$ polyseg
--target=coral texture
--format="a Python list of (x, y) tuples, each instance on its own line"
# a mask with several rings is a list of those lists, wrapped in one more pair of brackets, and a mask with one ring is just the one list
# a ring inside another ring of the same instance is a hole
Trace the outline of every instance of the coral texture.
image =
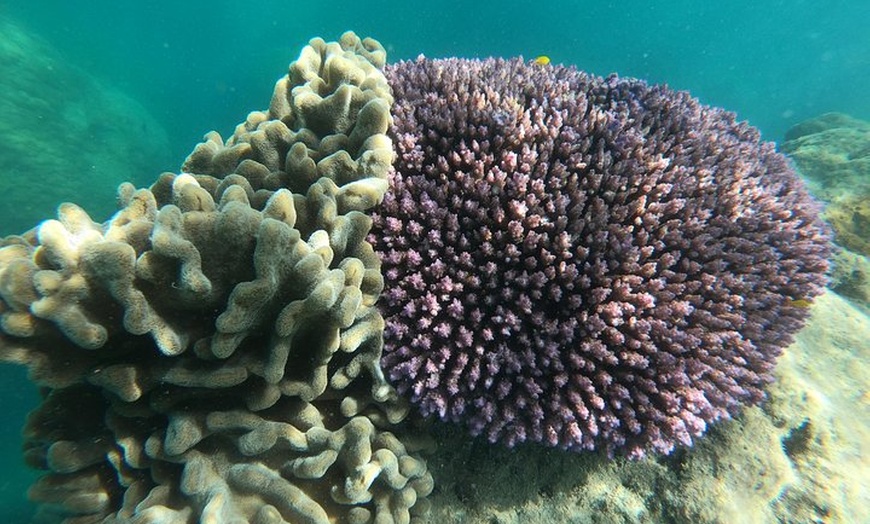
[(27, 463), (47, 472), (31, 489), (31, 497), (65, 522), (238, 523), (409, 522), (433, 486), (425, 464), (388, 430), (408, 412), (379, 368), (384, 320), (374, 306), (383, 285), (378, 258), (365, 240), (372, 220), (364, 213), (382, 200), (394, 151), (387, 133), (392, 99), (382, 71), (386, 54), (377, 42), (346, 33), (338, 44), (314, 38), (277, 84), (269, 111), (251, 113), (226, 143), (214, 132), (188, 156), (181, 174), (164, 174), (148, 189), (120, 186), (121, 210), (101, 225), (74, 204), (61, 206), (58, 217), (21, 236), (3, 239), (0, 257), (0, 358), (29, 366), (32, 379), (46, 391), (43, 403), (32, 413), (25, 430)]
[(702, 105), (687, 94), (633, 80), (592, 77), (570, 68), (542, 66), (515, 60), (427, 60), (422, 58), (385, 68), (395, 99), (392, 133), (398, 156), (384, 203), (375, 210), (370, 240), (383, 259), (385, 332), (384, 369), (424, 414), (466, 424), (473, 433), (511, 445), (528, 440), (571, 449), (602, 449), (638, 457), (649, 451), (666, 453), (702, 434), (708, 425), (762, 399), (776, 358), (807, 317), (806, 302), (822, 292), (829, 248), (815, 205), (783, 156), (731, 113)]

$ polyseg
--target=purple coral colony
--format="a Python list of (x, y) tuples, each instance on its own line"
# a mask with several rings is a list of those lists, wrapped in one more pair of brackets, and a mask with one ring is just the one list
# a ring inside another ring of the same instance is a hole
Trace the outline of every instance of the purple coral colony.
[(702, 105), (688, 94), (630, 79), (593, 77), (568, 67), (539, 65), (518, 60), (419, 60), (387, 66), (386, 73), (396, 98), (391, 133), (397, 153), (388, 194), (376, 210), (369, 240), (381, 256), (386, 287), (380, 303), (386, 320), (383, 366), (395, 385), (427, 415), (465, 424), (472, 433), (511, 446), (526, 440), (573, 450), (598, 449), (639, 457), (649, 452), (667, 453), (701, 435), (710, 423), (733, 415), (740, 406), (761, 402), (776, 358), (808, 316), (805, 304), (823, 291), (829, 247), (816, 207), (785, 158), (731, 113)]

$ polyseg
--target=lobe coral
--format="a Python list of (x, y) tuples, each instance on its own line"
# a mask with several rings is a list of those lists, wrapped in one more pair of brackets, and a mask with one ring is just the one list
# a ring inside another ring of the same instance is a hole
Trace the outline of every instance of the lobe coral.
[(505, 60), (420, 59), (387, 66), (385, 72), (395, 98), (391, 136), (398, 152), (383, 204), (375, 209), (369, 240), (381, 257), (385, 284), (380, 306), (386, 321), (383, 367), (402, 394), (409, 396), (423, 414), (465, 424), (472, 433), (511, 446), (527, 440), (574, 450), (600, 449), (639, 458), (649, 452), (669, 453), (678, 445), (689, 445), (713, 422), (733, 416), (741, 406), (761, 402), (776, 359), (809, 314), (803, 305), (823, 291), (829, 251), (827, 229), (818, 218), (816, 205), (783, 156), (754, 129), (723, 110), (703, 105), (685, 93), (631, 79), (593, 77), (571, 68)]

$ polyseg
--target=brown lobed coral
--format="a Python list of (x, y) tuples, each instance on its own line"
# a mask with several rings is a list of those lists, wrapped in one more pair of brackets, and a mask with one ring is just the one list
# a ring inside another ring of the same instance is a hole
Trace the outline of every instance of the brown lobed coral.
[(58, 217), (23, 235), (0, 242), (0, 359), (28, 366), (33, 380), (44, 389), (44, 401), (30, 416), (25, 431), (26, 462), (46, 472), (30, 490), (44, 513), (67, 522), (158, 523), (408, 522), (426, 506), (419, 501), (433, 489), (425, 464), (390, 431), (408, 412), (380, 371), (383, 320), (374, 305), (383, 285), (378, 258), (365, 240), (372, 221), (364, 212), (381, 201), (394, 152), (389, 137), (391, 94), (381, 70), (386, 54), (378, 42), (346, 33), (337, 44), (314, 38), (276, 86), (269, 111), (251, 113), (226, 142), (214, 131), (189, 155), (180, 174), (165, 173), (148, 189), (120, 186), (120, 210), (106, 223), (97, 223), (75, 204), (62, 205)]

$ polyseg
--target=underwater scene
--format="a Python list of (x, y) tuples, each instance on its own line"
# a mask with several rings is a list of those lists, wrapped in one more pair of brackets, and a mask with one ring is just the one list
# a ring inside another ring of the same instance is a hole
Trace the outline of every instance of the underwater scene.
[(0, 516), (10, 523), (253, 524), (558, 523), (870, 523), (870, 3), (860, 0), (548, 2), (225, 2), (0, 1), (0, 402), (6, 408), (0, 430)]

